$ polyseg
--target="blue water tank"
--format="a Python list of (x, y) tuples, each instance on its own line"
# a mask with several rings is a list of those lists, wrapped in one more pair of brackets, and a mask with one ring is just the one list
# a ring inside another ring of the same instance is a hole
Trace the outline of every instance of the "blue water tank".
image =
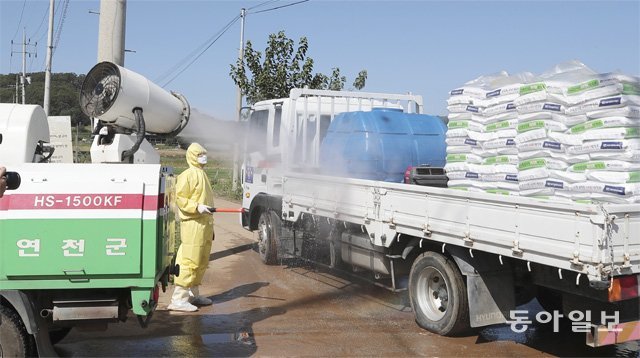
[(329, 175), (397, 182), (402, 182), (405, 170), (408, 166), (427, 165), (434, 167), (441, 167), (445, 166), (446, 150), (445, 142), (447, 126), (438, 118), (430, 115), (404, 113), (401, 109), (375, 109), (368, 112), (347, 112), (337, 115), (330, 125), (326, 136), (321, 144), (320, 153), (320, 166), (323, 174)]

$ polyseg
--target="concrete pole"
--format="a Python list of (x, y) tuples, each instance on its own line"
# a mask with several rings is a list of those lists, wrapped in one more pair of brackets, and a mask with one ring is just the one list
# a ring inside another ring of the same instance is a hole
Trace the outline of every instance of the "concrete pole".
[(98, 50), (98, 62), (109, 61), (114, 63), (120, 66), (124, 66), (125, 41), (126, 19), (126, 0), (101, 0), (100, 11), (99, 29)]
[(22, 57), (22, 73), (21, 80), (22, 100), (22, 104), (26, 104), (25, 86), (26, 78), (26, 28), (23, 28)]
[[(238, 187), (238, 183), (239, 160), (239, 146), (237, 142), (234, 146), (233, 171), (232, 187), (232, 191), (236, 191)], [(246, 9), (242, 7), (240, 17), (241, 15), (241, 29), (240, 36), (239, 59), (241, 64), (243, 63), (244, 51), (244, 29), (245, 25)], [(237, 96), (236, 107), (237, 121), (240, 122), (240, 112), (242, 105), (242, 91), (239, 85), (237, 88)]]
[(44, 110), (47, 116), (49, 116), (50, 106), (50, 95), (51, 73), (52, 60), (53, 46), (53, 38), (54, 16), (54, 4), (55, 0), (50, 0), (49, 17), (49, 21), (48, 38), (46, 59), (45, 74), (44, 102)]

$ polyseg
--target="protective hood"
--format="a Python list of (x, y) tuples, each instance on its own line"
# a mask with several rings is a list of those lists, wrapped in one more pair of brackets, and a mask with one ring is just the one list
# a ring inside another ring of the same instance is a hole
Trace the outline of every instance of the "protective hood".
[(210, 214), (202, 214), (198, 212), (197, 208), (199, 204), (213, 206), (213, 193), (210, 182), (202, 165), (197, 162), (197, 156), (207, 152), (201, 145), (194, 143), (189, 146), (186, 156), (189, 167), (178, 175), (175, 186), (176, 194), (176, 204), (180, 211), (180, 217), (182, 220), (197, 219), (201, 219), (206, 221), (213, 225), (213, 216)]
[(192, 143), (188, 148), (187, 150), (186, 157), (187, 162), (190, 167), (194, 167), (201, 168), (204, 166), (202, 164), (198, 163), (197, 158), (199, 156), (207, 153), (206, 149), (199, 144), (197, 143)]

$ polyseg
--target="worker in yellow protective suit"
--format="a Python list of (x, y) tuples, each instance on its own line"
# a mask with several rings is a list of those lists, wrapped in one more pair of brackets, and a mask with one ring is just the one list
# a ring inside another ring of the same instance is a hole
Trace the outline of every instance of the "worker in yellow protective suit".
[(211, 299), (199, 295), (199, 286), (207, 269), (212, 242), (214, 238), (213, 217), (213, 192), (208, 178), (203, 168), (207, 161), (207, 150), (197, 143), (193, 143), (188, 148), (186, 157), (189, 167), (177, 177), (176, 188), (176, 204), (179, 210), (181, 243), (177, 253), (176, 262), (180, 267), (179, 276), (174, 278), (175, 287), (169, 310), (192, 312), (198, 310), (197, 306), (212, 305)]

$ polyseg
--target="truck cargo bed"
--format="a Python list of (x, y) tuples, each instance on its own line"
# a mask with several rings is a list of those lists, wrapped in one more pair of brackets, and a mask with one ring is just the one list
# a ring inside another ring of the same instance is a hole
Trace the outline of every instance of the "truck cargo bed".
[(363, 225), (374, 245), (389, 247), (393, 240), (401, 240), (404, 234), (448, 245), (455, 245), (476, 250), (550, 266), (563, 270), (571, 270), (587, 276), (590, 281), (608, 280), (610, 276), (640, 273), (640, 204), (591, 204), (555, 202), (522, 197), (468, 192), (444, 188), (437, 188), (377, 181), (292, 173), (283, 176), (283, 217), (288, 221), (296, 221), (302, 215), (311, 214), (333, 220)]

